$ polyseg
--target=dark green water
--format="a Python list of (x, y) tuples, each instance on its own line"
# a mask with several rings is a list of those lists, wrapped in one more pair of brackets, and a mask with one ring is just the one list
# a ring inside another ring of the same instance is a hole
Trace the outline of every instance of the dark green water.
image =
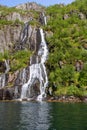
[(0, 102), (0, 130), (87, 130), (87, 104), (83, 103), (50, 103), (44, 102), (40, 103), (36, 102)]

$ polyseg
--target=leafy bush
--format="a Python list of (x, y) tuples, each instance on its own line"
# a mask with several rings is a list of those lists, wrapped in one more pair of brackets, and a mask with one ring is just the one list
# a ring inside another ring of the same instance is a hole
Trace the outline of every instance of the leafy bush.
[(0, 20), (0, 25), (12, 25), (14, 23), (12, 21), (2, 20)]
[(67, 95), (67, 91), (68, 87), (58, 87), (57, 91), (55, 91), (55, 95), (58, 96), (62, 96), (60, 95), (64, 96), (62, 95)]
[(62, 69), (61, 74), (62, 81), (65, 86), (69, 86), (70, 84), (74, 83), (74, 79), (75, 75), (74, 67), (71, 65), (67, 65), (68, 66), (64, 66)]
[(55, 90), (55, 95), (58, 96), (62, 96), (60, 95), (64, 96), (62, 95), (68, 96), (66, 95), (71, 96), (77, 96), (81, 97), (87, 95), (87, 92), (85, 91), (81, 88), (79, 88), (75, 86), (71, 85), (72, 86), (64, 87), (58, 87), (56, 92)]
[(4, 53), (0, 53), (0, 60), (1, 62), (10, 58), (10, 53), (8, 51), (4, 51)]
[(18, 69), (26, 67), (28, 64), (30, 59), (31, 53), (30, 51), (22, 50), (23, 51), (19, 51), (15, 53), (15, 54), (11, 56), (11, 71), (16, 71)]
[(77, 96), (83, 96), (83, 91), (81, 91), (78, 87), (74, 86), (69, 86), (67, 91), (67, 95), (72, 96), (72, 95)]
[[(87, 84), (87, 77), (86, 72), (87, 70), (83, 68), (78, 72), (75, 70), (76, 61), (79, 60), (84, 64), (86, 63), (87, 59), (87, 53), (86, 49), (83, 48), (83, 44), (87, 44), (87, 19), (83, 18), (82, 20), (79, 16), (80, 13), (84, 15), (86, 18), (87, 14), (87, 7), (86, 9), (87, 0), (77, 0), (74, 2), (66, 6), (62, 5), (57, 5), (51, 6), (46, 9), (47, 13), (47, 15), (49, 15), (48, 23), (45, 29), (49, 32), (49, 31), (53, 33), (53, 35), (48, 37), (47, 36), (47, 41), (49, 49), (50, 55), (49, 53), (49, 58), (47, 64), (47, 66), (49, 70), (49, 80), (51, 83), (55, 81), (57, 85), (57, 86), (66, 87), (66, 86), (69, 87), (72, 83), (75, 87), (78, 83), (80, 86), (82, 85), (86, 86)], [(63, 64), (61, 68), (59, 65), (59, 62), (62, 61)], [(68, 17), (64, 19), (64, 16), (67, 15)], [(77, 89), (78, 88), (73, 88), (73, 89)], [(72, 91), (72, 88), (70, 88), (71, 90)], [(77, 92), (78, 94), (80, 93), (78, 92)]]

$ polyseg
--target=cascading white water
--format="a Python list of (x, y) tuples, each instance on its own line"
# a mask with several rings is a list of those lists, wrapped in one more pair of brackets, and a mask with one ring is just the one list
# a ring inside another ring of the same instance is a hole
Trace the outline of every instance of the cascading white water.
[[(41, 39), (41, 47), (38, 53), (38, 55), (41, 55), (41, 63), (40, 64), (42, 65), (43, 71), (42, 69), (43, 72), (40, 73), (42, 74), (44, 71), (45, 78), (44, 86), (41, 82), (40, 86), (40, 90), (41, 94), (39, 95), (37, 99), (40, 100), (42, 100), (43, 96), (47, 97), (46, 96), (45, 89), (46, 89), (48, 82), (48, 77), (47, 76), (45, 64), (44, 64), (46, 60), (48, 55), (48, 51), (47, 46), (45, 41), (44, 34), (42, 29), (40, 29)], [(40, 82), (43, 81), (43, 76), (41, 80)]]
[(0, 75), (0, 88), (1, 88), (5, 87), (6, 83), (6, 74), (9, 72), (10, 68), (9, 64), (9, 60), (5, 60), (5, 66), (6, 68), (4, 73)]
[[(27, 83), (26, 83), (22, 86), (21, 99), (28, 99), (28, 97), (30, 94), (30, 89), (34, 83), (37, 78), (40, 84), (40, 93), (37, 98), (38, 101), (39, 99), (39, 101), (43, 99), (43, 97), (47, 97), (46, 96), (45, 90), (48, 84), (48, 79), (46, 71), (45, 62), (47, 60), (48, 52), (47, 46), (45, 41), (44, 34), (43, 30), (41, 28), (40, 30), (41, 40), (40, 47), (38, 51), (38, 53), (36, 57), (36, 63), (34, 64), (32, 64), (32, 57), (30, 60), (30, 77)], [(40, 59), (40, 62), (38, 62), (39, 60), (37, 59)]]
[(24, 26), (24, 28), (22, 32), (21, 31), (20, 39), (20, 43), (23, 44), (26, 40), (28, 36), (28, 31), (29, 23), (27, 21)]
[(10, 69), (9, 62), (9, 60), (5, 60), (5, 64), (6, 68), (5, 73), (8, 73)]
[(44, 24), (47, 25), (47, 19), (44, 13), (43, 12)]
[(6, 78), (5, 74), (1, 74), (0, 77), (0, 88), (6, 87), (5, 86), (6, 82)]
[(44, 22), (46, 26), (47, 24), (47, 18), (44, 14)]
[(47, 20), (46, 16), (44, 17), (45, 25), (47, 25)]

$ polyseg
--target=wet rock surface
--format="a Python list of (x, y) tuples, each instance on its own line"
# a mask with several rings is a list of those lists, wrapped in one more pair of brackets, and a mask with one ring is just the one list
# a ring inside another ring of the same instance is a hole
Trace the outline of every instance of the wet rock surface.
[(0, 100), (10, 100), (14, 99), (14, 88), (2, 88), (4, 89), (0, 89)]
[(47, 101), (48, 100), (50, 102), (83, 102), (84, 100), (84, 99), (80, 97), (70, 96), (56, 96), (52, 97), (48, 97)]

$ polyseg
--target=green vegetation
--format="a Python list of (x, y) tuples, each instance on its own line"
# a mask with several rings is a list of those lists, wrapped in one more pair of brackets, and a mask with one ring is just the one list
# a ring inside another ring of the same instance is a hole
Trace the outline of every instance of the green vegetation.
[(84, 96), (84, 92), (80, 87), (80, 89), (75, 86), (71, 85), (72, 86), (64, 87), (59, 87), (57, 91), (56, 90), (55, 95), (59, 96), (63, 95), (61, 96), (74, 96), (72, 95), (77, 96)]
[(19, 69), (26, 67), (29, 63), (30, 57), (32, 53), (28, 50), (29, 51), (25, 50), (20, 50), (22, 51), (18, 51), (12, 54), (8, 53), (10, 52), (5, 51), (5, 53), (3, 54), (0, 53), (0, 61), (2, 62), (7, 59), (11, 60), (10, 61), (10, 67), (11, 67), (10, 71), (13, 72)]
[(4, 17), (11, 13), (16, 12), (18, 12), (21, 11), (13, 7), (11, 8), (9, 8), (5, 6), (0, 6), (0, 13), (2, 17)]
[(51, 6), (46, 9), (47, 15), (49, 15), (49, 19), (48, 24), (45, 28), (45, 30), (49, 32), (49, 31), (53, 33), (53, 36), (49, 37), (47, 37), (47, 40), (49, 48), (49, 58), (47, 64), (47, 66), (49, 70), (49, 79), (51, 86), (53, 82), (55, 82), (57, 86), (57, 89), (56, 94), (59, 95), (81, 95), (85, 95), (87, 83), (87, 48), (83, 47), (87, 44), (87, 10), (86, 6), (87, 4), (87, 0), (77, 0), (71, 4), (66, 6), (62, 5), (57, 5)]
[(15, 13), (23, 14), (23, 11), (20, 10), (15, 8), (14, 7), (10, 8), (4, 6), (0, 6), (0, 26), (5, 25), (12, 25), (23, 24), (23, 22), (20, 22), (17, 18), (15, 21), (7, 20), (7, 18), (5, 18), (9, 15), (12, 15), (12, 13), (17, 12)]
[[(36, 25), (40, 24), (37, 22), (39, 15), (40, 12), (32, 10), (28, 11), (20, 9), (17, 9), (14, 7), (11, 8), (3, 6), (0, 6), (0, 26), (7, 25), (13, 25), (14, 26), (19, 24), (23, 24), (23, 22), (18, 19), (17, 19), (13, 21), (9, 20), (8, 18), (10, 18), (12, 17), (10, 16), (12, 16), (14, 12), (19, 14), (19, 15), (23, 17), (27, 16), (28, 17), (32, 17), (33, 18), (33, 22), (32, 20), (31, 23), (32, 25)], [(7, 15), (9, 17), (7, 18)]]
[(10, 55), (8, 51), (3, 52), (5, 53), (0, 53), (0, 62), (4, 61), (5, 60), (9, 59)]
[(0, 26), (3, 25), (12, 25), (14, 23), (12, 21), (0, 20)]
[[(49, 33), (46, 38), (48, 44), (49, 52), (49, 56), (48, 60), (46, 64), (48, 69), (49, 83), (50, 81), (49, 87), (52, 87), (54, 81), (57, 87), (57, 91), (55, 91), (55, 95), (68, 95), (83, 96), (87, 96), (87, 9), (86, 4), (87, 6), (87, 0), (77, 0), (74, 2), (66, 6), (62, 5), (56, 5), (48, 7), (47, 7), (45, 11), (48, 17), (48, 21), (47, 26), (43, 27), (42, 28)], [(13, 22), (14, 21), (8, 21), (6, 20), (6, 16), (11, 14), (14, 12), (16, 12), (23, 16), (25, 16), (33, 18), (33, 21), (30, 22), (31, 25), (36, 26), (40, 26), (39, 20), (38, 20), (40, 12), (32, 10), (30, 11), (24, 11), (19, 9), (3, 7), (0, 7), (0, 25), (11, 25), (24, 24), (17, 19)], [(26, 67), (29, 62), (29, 57), (33, 54), (29, 51), (21, 50), (23, 51), (18, 51), (14, 53), (10, 54), (6, 52), (2, 55), (1, 53), (0, 56), (0, 61), (2, 61), (5, 59), (10, 59), (11, 72), (13, 72), (24, 67)], [(50, 37), (50, 31), (52, 35)]]
[(79, 81), (81, 85), (87, 86), (87, 62), (84, 66), (82, 71), (80, 72)]
[(27, 66), (29, 62), (31, 54), (31, 52), (30, 51), (22, 50), (20, 51), (19, 51), (15, 53), (11, 56), (11, 71), (15, 71), (21, 68), (23, 68)]

